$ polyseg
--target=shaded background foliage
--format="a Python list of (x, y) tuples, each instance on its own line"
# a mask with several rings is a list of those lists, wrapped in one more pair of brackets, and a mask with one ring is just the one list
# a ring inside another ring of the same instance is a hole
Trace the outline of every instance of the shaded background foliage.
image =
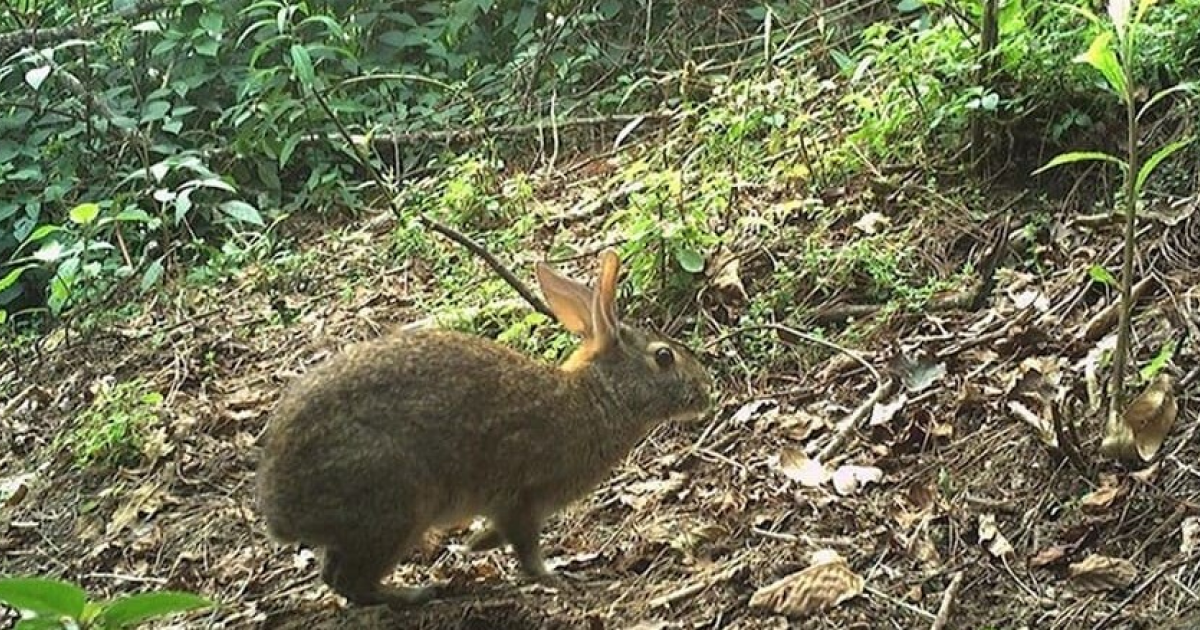
[[(1070, 63), (1089, 27), (1054, 3), (1027, 0), (1000, 3), (998, 63), (990, 77), (979, 76), (978, 28), (984, 2), (943, 0), (887, 2), (687, 2), (479, 0), (412, 2), (189, 0), (177, 3), (24, 0), (0, 12), (0, 94), (0, 309), (36, 323), (72, 306), (146, 291), (171, 271), (235, 264), (269, 250), (277, 221), (293, 213), (354, 209), (373, 197), (336, 129), (303, 86), (322, 90), (336, 116), (352, 131), (374, 138), (412, 138), (411, 132), (499, 127), (530, 121), (658, 110), (703, 112), (706, 94), (752, 75), (770, 83), (773, 68), (807, 68), (822, 76), (864, 82), (843, 112), (859, 149), (873, 159), (907, 161), (956, 156), (970, 121), (983, 114), (992, 126), (997, 167), (1020, 179), (1057, 148), (1112, 141), (1110, 105), (1090, 74)], [(1200, 2), (1186, 0), (1155, 12), (1145, 74), (1152, 89), (1194, 74), (1200, 59), (1200, 33), (1183, 25), (1200, 23)], [(393, 143), (373, 156), (400, 180), (453, 163), (452, 144), (443, 140)], [(750, 136), (791, 124), (776, 112), (746, 111), (706, 119), (721, 132)], [(496, 162), (527, 159), (531, 141), (496, 134), (482, 144)], [(861, 168), (861, 156), (831, 151), (825, 177), (812, 179), (811, 187), (828, 186)]]

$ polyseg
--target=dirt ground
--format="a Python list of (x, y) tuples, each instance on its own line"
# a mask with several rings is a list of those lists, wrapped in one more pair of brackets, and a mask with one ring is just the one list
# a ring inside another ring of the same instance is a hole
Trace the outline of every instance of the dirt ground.
[[(543, 540), (550, 563), (571, 576), (561, 590), (524, 582), (506, 550), (469, 554), (454, 548), (466, 532), (437, 532), (391, 578), (402, 583), (443, 583), (445, 598), (409, 611), (349, 607), (319, 582), (319, 555), (269, 542), (251, 498), (259, 435), (284, 384), (349, 341), (373, 338), (393, 326), (420, 318), (411, 296), (424, 287), (420, 260), (391, 260), (378, 246), (395, 226), (390, 220), (365, 221), (358, 230), (328, 230), (304, 243), (317, 262), (291, 274), (254, 266), (219, 284), (165, 290), (143, 315), (111, 323), (85, 336), (54, 334), (3, 368), (14, 396), (0, 404), (0, 478), (13, 488), (0, 511), (0, 573), (66, 576), (103, 596), (166, 587), (200, 592), (221, 602), (217, 611), (171, 621), (174, 627), (249, 628), (927, 628), (948, 603), (950, 628), (1200, 628), (1200, 445), (1196, 438), (1196, 331), (1200, 318), (1200, 216), (1192, 212), (1174, 225), (1150, 221), (1139, 269), (1150, 281), (1136, 318), (1138, 365), (1144, 365), (1166, 341), (1186, 333), (1171, 365), (1179, 413), (1152, 465), (1122, 465), (1097, 456), (1101, 414), (1088, 408), (1088, 374), (1114, 323), (1102, 316), (1116, 294), (1087, 277), (1092, 260), (1116, 261), (1118, 227), (1062, 220), (1040, 241), (1057, 263), (1042, 275), (1016, 271), (1022, 254), (1001, 246), (995, 285), (985, 303), (885, 315), (859, 355), (879, 376), (839, 353), (825, 353), (818, 365), (802, 364), (814, 349), (781, 328), (771, 337), (796, 358), (792, 368), (763, 370), (742, 360), (741, 338), (712, 327), (704, 360), (724, 366), (719, 405), (701, 422), (664, 425), (654, 432), (591, 496), (553, 519)], [(144, 448), (143, 466), (111, 472), (80, 473), (53, 443), (92, 398), (97, 381), (142, 378), (165, 396), (157, 435)], [(823, 611), (788, 616), (750, 603), (757, 590), (805, 569), (819, 550), (834, 550), (863, 582), (860, 594)], [(881, 391), (886, 392), (824, 462), (833, 470), (850, 463), (883, 472), (880, 479), (840, 491), (830, 483), (810, 484), (803, 460), (830, 445), (842, 421)], [(1053, 446), (1049, 407), (1056, 391), (1067, 391), (1063, 414), (1077, 422), (1083, 470)], [(946, 254), (951, 263), (984, 256), (998, 221), (972, 227), (972, 246)], [(788, 256), (784, 246), (741, 251), (747, 291), (771, 255)], [(276, 324), (280, 305), (300, 315), (287, 327)], [(350, 294), (329, 279), (357, 277)], [(930, 228), (929, 243), (947, 239)]]

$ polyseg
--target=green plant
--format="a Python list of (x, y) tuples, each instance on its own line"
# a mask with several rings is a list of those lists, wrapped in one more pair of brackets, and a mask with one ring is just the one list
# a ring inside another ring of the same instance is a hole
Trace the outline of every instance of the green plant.
[(14, 630), (78, 629), (89, 630), (115, 630), (135, 626), (153, 620), (184, 612), (200, 610), (212, 607), (213, 602), (194, 594), (175, 591), (162, 591), (124, 596), (107, 602), (90, 600), (83, 589), (67, 581), (30, 577), (0, 578), (0, 602), (19, 611), (21, 616)]
[(157, 410), (163, 399), (162, 394), (146, 390), (143, 382), (135, 380), (114, 385), (99, 384), (96, 396), (91, 405), (75, 418), (74, 426), (61, 438), (63, 446), (69, 449), (77, 466), (84, 467), (95, 465), (118, 466), (133, 464), (139, 460), (147, 431), (157, 422)]
[(1079, 151), (1060, 154), (1033, 173), (1037, 174), (1062, 165), (1086, 161), (1099, 161), (1115, 164), (1120, 168), (1124, 185), (1124, 237), (1120, 287), (1121, 296), (1117, 340), (1112, 359), (1113, 370), (1109, 387), (1109, 427), (1118, 426), (1125, 399), (1125, 375), (1131, 339), (1132, 291), (1136, 241), (1137, 205), (1149, 177), (1163, 161), (1192, 142), (1193, 138), (1181, 138), (1160, 147), (1143, 160), (1138, 152), (1140, 139), (1139, 124), (1150, 110), (1168, 96), (1196, 91), (1197, 86), (1190, 83), (1181, 83), (1156, 92), (1139, 108), (1137, 101), (1138, 85), (1135, 66), (1139, 50), (1138, 37), (1139, 26), (1155, 0), (1139, 0), (1135, 8), (1129, 0), (1110, 0), (1108, 4), (1109, 25), (1087, 10), (1071, 7), (1103, 30), (1092, 39), (1087, 50), (1076, 59), (1097, 69), (1123, 106), (1126, 120), (1126, 152), (1123, 158), (1108, 153), (1093, 151)]

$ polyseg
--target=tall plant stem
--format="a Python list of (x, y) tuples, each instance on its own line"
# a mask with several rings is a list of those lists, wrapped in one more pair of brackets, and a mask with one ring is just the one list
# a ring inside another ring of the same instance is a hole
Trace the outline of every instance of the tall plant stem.
[(1115, 421), (1124, 404), (1124, 379), (1131, 341), (1133, 267), (1135, 250), (1136, 218), (1137, 202), (1136, 180), (1139, 169), (1137, 140), (1138, 136), (1136, 111), (1134, 99), (1133, 54), (1133, 24), (1128, 27), (1123, 43), (1122, 64), (1126, 88), (1123, 97), (1126, 106), (1127, 122), (1127, 170), (1125, 174), (1125, 225), (1121, 285), (1121, 303), (1119, 311), (1118, 336), (1113, 358), (1112, 379), (1110, 383), (1110, 419)]

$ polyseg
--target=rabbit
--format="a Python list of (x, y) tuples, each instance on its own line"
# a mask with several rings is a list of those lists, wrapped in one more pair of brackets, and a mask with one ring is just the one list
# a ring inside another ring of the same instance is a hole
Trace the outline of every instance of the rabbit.
[(354, 605), (416, 606), (436, 597), (436, 587), (387, 587), (382, 581), (428, 529), (456, 525), (476, 516), (486, 516), (489, 525), (467, 541), (471, 551), (511, 545), (522, 573), (534, 580), (560, 584), (558, 576), (546, 568), (538, 541), (545, 519), (594, 488), (654, 426), (671, 419), (699, 418), (707, 412), (715, 383), (693, 353), (672, 339), (621, 323), (615, 303), (620, 262), (614, 250), (601, 252), (597, 289), (566, 277), (544, 262), (537, 265), (536, 277), (557, 321), (583, 342), (558, 368), (538, 361), (490, 340), (442, 329), (407, 332), (354, 346), (310, 372), (283, 395), (266, 429), (256, 484), (257, 500), (271, 538), (282, 543), (299, 542), (324, 549), (322, 581)]

